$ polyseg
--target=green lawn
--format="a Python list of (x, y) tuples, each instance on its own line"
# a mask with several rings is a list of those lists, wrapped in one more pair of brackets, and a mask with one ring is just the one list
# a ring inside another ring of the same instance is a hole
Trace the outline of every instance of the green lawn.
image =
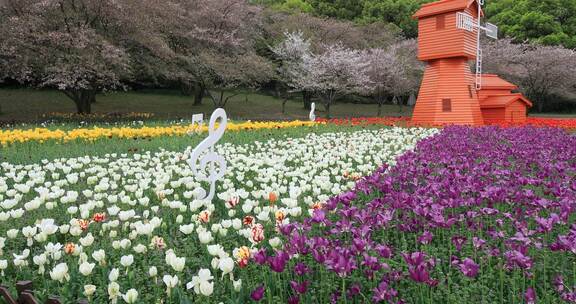
[[(154, 120), (189, 118), (194, 113), (211, 113), (214, 107), (210, 98), (205, 98), (202, 106), (193, 106), (193, 98), (180, 95), (177, 91), (161, 90), (147, 92), (115, 92), (97, 96), (97, 101), (93, 106), (93, 113), (119, 113), (138, 112), (154, 113)], [(76, 112), (74, 103), (62, 93), (54, 90), (13, 89), (5, 88), (0, 90), (0, 122), (19, 122), (42, 121), (42, 114), (53, 112), (67, 112), (72, 113)], [(227, 113), (231, 119), (246, 120), (267, 120), (308, 119), (309, 112), (303, 109), (301, 100), (290, 100), (286, 105), (286, 113), (282, 114), (281, 100), (270, 96), (258, 94), (242, 94), (233, 98), (226, 107)], [(332, 117), (341, 117), (377, 116), (377, 105), (367, 104), (340, 103), (332, 106)], [(383, 115), (390, 116), (411, 115), (411, 108), (392, 105), (386, 105), (383, 109)], [(317, 105), (317, 117), (323, 117), (323, 107)]]

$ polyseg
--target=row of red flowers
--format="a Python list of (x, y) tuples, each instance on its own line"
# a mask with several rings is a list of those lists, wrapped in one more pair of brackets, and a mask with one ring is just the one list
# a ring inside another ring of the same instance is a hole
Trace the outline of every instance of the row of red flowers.
[[(319, 119), (318, 122), (325, 122), (338, 125), (374, 125), (397, 126), (410, 126), (433, 127), (441, 127), (444, 125), (438, 124), (421, 124), (412, 122), (410, 117), (362, 117), (358, 118), (332, 119)], [(512, 123), (504, 121), (488, 124), (503, 127), (531, 126), (540, 127), (554, 127), (568, 129), (576, 129), (576, 119), (544, 118), (528, 117), (524, 123)]]

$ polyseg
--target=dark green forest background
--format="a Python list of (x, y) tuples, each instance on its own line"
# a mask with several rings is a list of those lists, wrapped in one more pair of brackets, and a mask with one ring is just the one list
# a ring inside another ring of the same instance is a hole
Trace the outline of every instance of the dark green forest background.
[[(534, 42), (549, 45), (562, 45), (568, 48), (576, 48), (576, 0), (486, 0), (485, 11), (489, 21), (498, 25), (502, 34), (509, 37), (513, 37), (519, 42)], [(421, 4), (436, 1), (434, 0), (252, 0), (253, 3), (268, 5), (281, 10), (294, 11), (303, 11), (319, 16), (325, 16), (354, 21), (363, 24), (378, 21), (383, 21), (392, 23), (400, 28), (405, 37), (414, 39), (417, 35), (417, 23), (411, 17)]]

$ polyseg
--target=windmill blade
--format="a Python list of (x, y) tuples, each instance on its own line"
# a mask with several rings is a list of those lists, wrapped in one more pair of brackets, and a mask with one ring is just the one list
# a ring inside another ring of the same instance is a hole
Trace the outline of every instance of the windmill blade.
[(494, 39), (498, 39), (498, 26), (495, 25), (491, 23), (486, 23), (485, 27), (485, 31), (487, 36)]

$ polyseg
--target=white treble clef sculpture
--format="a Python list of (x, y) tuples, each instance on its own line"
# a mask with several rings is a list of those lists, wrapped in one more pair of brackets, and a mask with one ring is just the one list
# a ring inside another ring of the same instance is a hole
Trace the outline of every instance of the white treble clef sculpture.
[[(225, 175), (227, 166), (225, 159), (214, 151), (214, 146), (222, 137), (226, 129), (227, 123), (227, 116), (224, 109), (219, 108), (215, 110), (210, 119), (208, 128), (209, 134), (192, 152), (188, 161), (194, 175), (200, 181), (207, 181), (210, 185), (210, 190), (208, 194), (202, 187), (196, 189), (196, 199), (203, 200), (212, 200), (215, 194), (216, 181), (220, 179)], [(217, 120), (220, 120), (217, 129), (216, 126)], [(200, 157), (202, 153), (206, 154)], [(205, 174), (208, 170), (208, 175)]]
[(316, 120), (315, 109), (315, 103), (312, 103), (311, 106), (311, 110), (309, 116), (310, 121), (314, 122)]

